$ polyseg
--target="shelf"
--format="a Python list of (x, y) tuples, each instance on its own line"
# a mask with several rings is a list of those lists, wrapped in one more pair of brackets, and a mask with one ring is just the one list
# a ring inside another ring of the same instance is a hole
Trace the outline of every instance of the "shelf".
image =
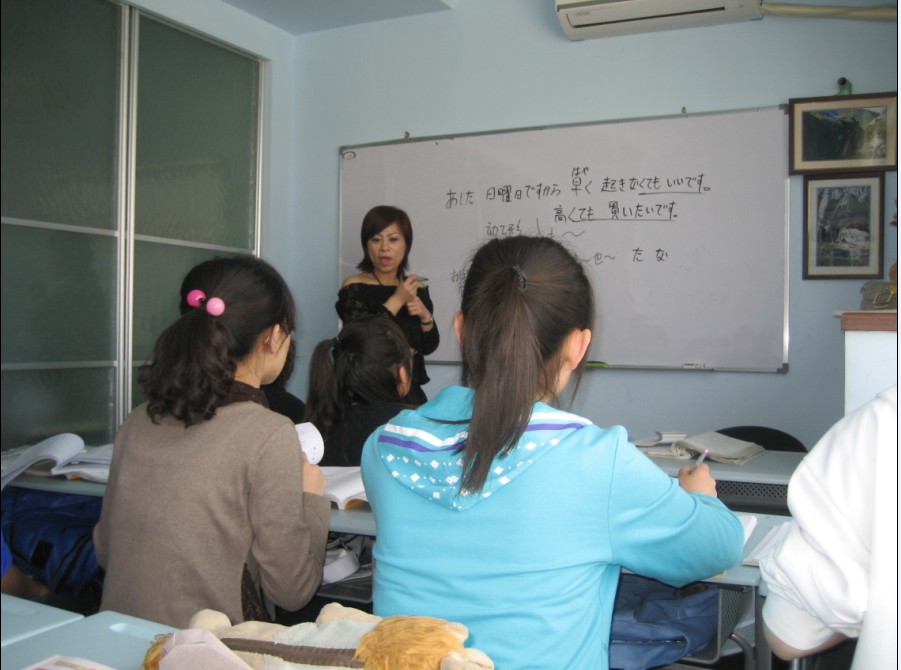
[(897, 331), (897, 319), (898, 315), (897, 310), (878, 311), (872, 310), (870, 311), (846, 311), (841, 314), (841, 326), (843, 331)]

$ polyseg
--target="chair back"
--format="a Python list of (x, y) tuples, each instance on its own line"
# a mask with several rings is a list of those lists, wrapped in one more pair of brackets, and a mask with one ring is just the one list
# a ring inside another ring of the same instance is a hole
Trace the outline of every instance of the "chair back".
[(746, 425), (748, 426), (736, 426), (718, 429), (717, 432), (732, 438), (755, 443), (768, 450), (781, 451), (808, 452), (806, 448), (802, 442), (793, 436), (778, 429), (762, 426)]

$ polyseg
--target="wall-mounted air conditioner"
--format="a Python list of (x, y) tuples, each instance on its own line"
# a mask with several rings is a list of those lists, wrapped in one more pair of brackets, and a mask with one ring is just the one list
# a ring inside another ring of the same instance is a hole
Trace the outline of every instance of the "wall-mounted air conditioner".
[(577, 40), (726, 23), (761, 18), (761, 0), (555, 0), (557, 15), (565, 35), (572, 40)]

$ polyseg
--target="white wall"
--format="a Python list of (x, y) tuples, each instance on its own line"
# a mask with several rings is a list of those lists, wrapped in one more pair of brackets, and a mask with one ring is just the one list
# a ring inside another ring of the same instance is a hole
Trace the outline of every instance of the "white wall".
[[(574, 43), (562, 37), (551, 0), (455, 0), (450, 11), (292, 37), (215, 0), (140, 0), (140, 5), (270, 59), (270, 97), (263, 255), (285, 273), (300, 306), (300, 359), (290, 388), (303, 398), (306, 388), (306, 360), (317, 340), (333, 336), (338, 321), (333, 307), (338, 286), (339, 146), (401, 139), (407, 131), (414, 137), (629, 118), (774, 106), (791, 98), (835, 94), (839, 76), (851, 79), (856, 93), (897, 90), (897, 23), (766, 17), (760, 21)], [(802, 178), (790, 180), (790, 341), (788, 373), (709, 373), (684, 371), (608, 370), (587, 372), (574, 408), (601, 425), (623, 424), (635, 438), (660, 428), (696, 432), (734, 424), (759, 423), (788, 430), (810, 446), (843, 413), (843, 335), (832, 310), (857, 308), (862, 280), (801, 281)], [(458, 367), (431, 365), (428, 394), (457, 379)], [(897, 173), (887, 174), (886, 218), (896, 210)], [(897, 230), (887, 227), (886, 267), (897, 258)], [(448, 319), (456, 305), (436, 305), (436, 318)], [(843, 5), (871, 5), (867, 0), (845, 0)]]
[[(825, 19), (765, 18), (761, 21), (573, 43), (562, 37), (551, 0), (458, 0), (451, 11), (306, 35), (297, 38), (297, 82), (299, 246), (295, 251), (303, 335), (301, 354), (307, 356), (316, 340), (334, 335), (338, 245), (338, 149), (341, 145), (396, 140), (408, 132), (413, 136), (441, 135), (566, 123), (677, 114), (770, 106), (786, 103), (789, 98), (836, 94), (838, 77), (850, 78), (856, 93), (897, 89), (897, 24)], [(843, 336), (832, 310), (857, 308), (861, 280), (801, 281), (802, 178), (793, 176), (790, 185), (790, 345), (788, 374), (620, 370), (587, 371), (574, 408), (601, 425), (622, 423), (635, 438), (662, 428), (694, 432), (747, 422), (787, 429), (810, 446), (843, 412)], [(431, 365), (429, 395), (457, 378), (459, 367)], [(896, 173), (889, 173), (886, 188), (887, 215), (891, 216), (897, 184)], [(896, 229), (889, 229), (887, 265), (897, 257)], [(455, 305), (436, 305), (436, 318), (449, 319)], [(307, 385), (298, 377), (291, 386), (302, 395)]]

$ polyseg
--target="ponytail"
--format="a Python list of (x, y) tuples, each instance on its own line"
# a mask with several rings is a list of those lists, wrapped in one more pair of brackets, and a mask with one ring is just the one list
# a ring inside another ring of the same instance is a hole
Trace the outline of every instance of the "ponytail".
[(310, 365), (309, 394), (307, 400), (305, 419), (313, 423), (325, 438), (349, 407), (355, 404), (366, 405), (376, 403), (402, 403), (403, 399), (398, 389), (401, 367), (410, 375), (412, 370), (412, 353), (402, 330), (390, 319), (376, 315), (347, 322), (336, 338), (321, 341), (315, 348)]
[(253, 352), (259, 337), (268, 328), (278, 324), (287, 334), (294, 330), (296, 314), (293, 298), (283, 279), (272, 266), (250, 255), (208, 260), (191, 270), (182, 282), (180, 310), (182, 315), (159, 336), (154, 347), (152, 360), (140, 369), (139, 380), (148, 399), (147, 412), (155, 423), (165, 416), (173, 417), (188, 427), (212, 418), (223, 403), (232, 386), (238, 364)]
[(463, 383), (474, 390), (473, 411), (464, 448), (463, 489), (476, 492), (483, 487), (495, 456), (508, 454), (524, 434), (536, 399), (556, 396), (556, 383), (563, 364), (563, 343), (571, 331), (590, 328), (593, 320), (593, 296), (587, 276), (580, 262), (559, 243), (548, 238), (519, 237), (491, 240), (477, 251), (467, 274), (462, 298), (463, 334), (461, 346)]
[(184, 316), (163, 331), (156, 343), (152, 362), (140, 369), (139, 380), (148, 398), (148, 414), (157, 422), (162, 415), (172, 415), (189, 426), (210, 419), (227, 394), (235, 374), (236, 362), (221, 354), (227, 349), (225, 336), (213, 318), (199, 312)]
[(334, 425), (339, 419), (342, 409), (338, 399), (338, 386), (333, 364), (334, 358), (334, 347), (337, 342), (337, 338), (320, 341), (314, 349), (310, 362), (308, 392), (304, 420), (314, 424), (324, 438), (328, 435)]

